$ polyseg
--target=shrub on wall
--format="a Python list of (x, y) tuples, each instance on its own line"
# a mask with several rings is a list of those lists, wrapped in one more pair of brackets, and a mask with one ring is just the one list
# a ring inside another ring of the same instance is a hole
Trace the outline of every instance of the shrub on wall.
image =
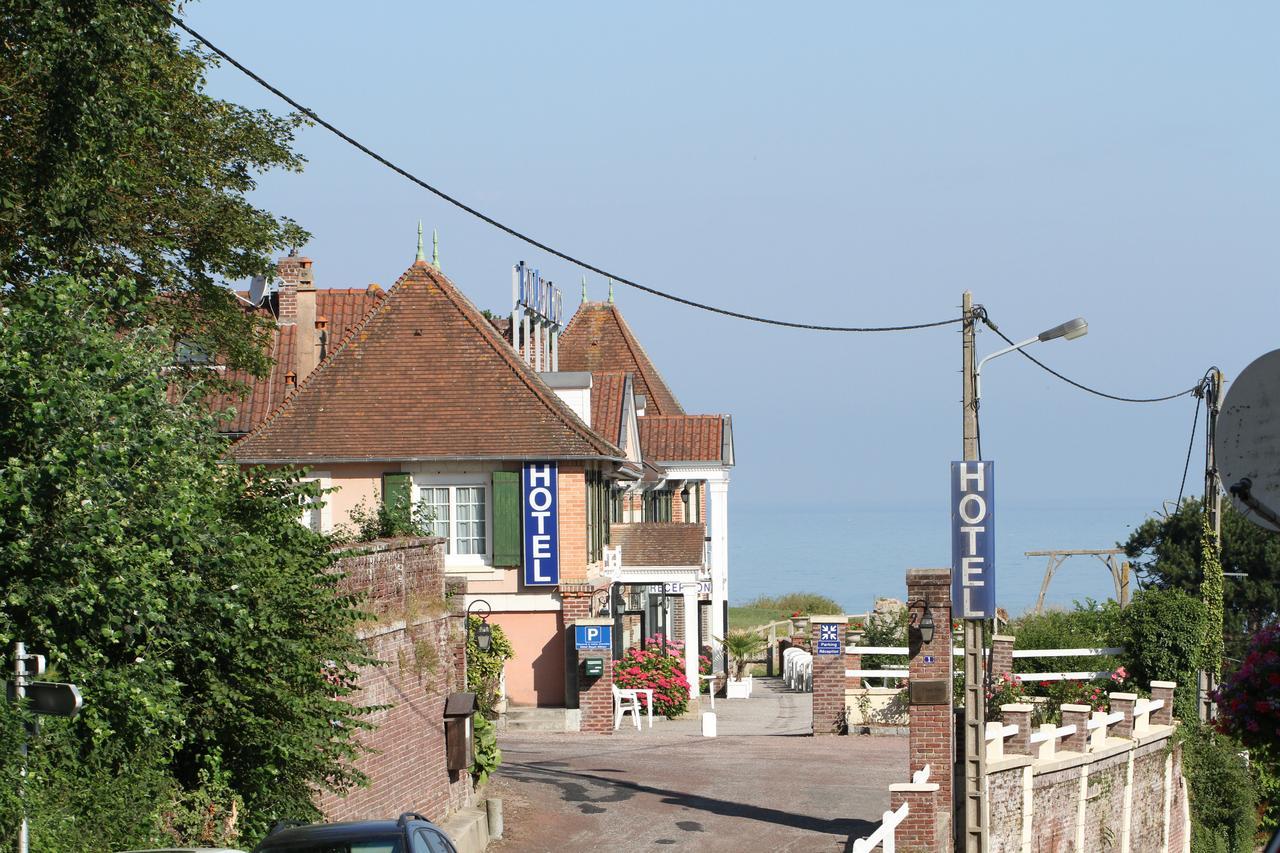
[[(1083, 602), (1075, 601), (1071, 610), (1049, 610), (1040, 614), (1028, 613), (1010, 623), (1008, 632), (1016, 637), (1015, 648), (1020, 650), (1113, 647), (1122, 644), (1121, 610), (1117, 602), (1110, 600), (1102, 604), (1090, 598)], [(1047, 661), (1052, 660), (1052, 670), (1075, 671), (1113, 669), (1123, 662), (1116, 657), (1078, 657), (1045, 659), (1019, 658), (1014, 661), (1015, 673), (1043, 671)]]
[(1176, 588), (1141, 590), (1122, 612), (1121, 625), (1129, 672), (1138, 685), (1147, 686), (1154, 680), (1176, 681), (1181, 689), (1175, 691), (1175, 716), (1183, 720), (1197, 719), (1194, 691), (1206, 616), (1203, 602)]
[(500, 625), (490, 622), (489, 626), (491, 633), (491, 644), (488, 651), (481, 651), (475, 641), (475, 632), (482, 621), (477, 615), (467, 616), (467, 689), (476, 694), (478, 708), (482, 716), (492, 718), (497, 715), (495, 708), (500, 699), (499, 689), (504, 663), (514, 657), (514, 650)]
[(690, 686), (683, 672), (683, 644), (655, 634), (647, 640), (644, 648), (628, 648), (615, 666), (615, 681), (618, 687), (625, 689), (653, 689), (654, 713), (673, 719), (686, 712), (690, 695)]
[(1183, 771), (1188, 783), (1192, 825), (1192, 853), (1249, 853), (1255, 849), (1254, 839), (1257, 831), (1257, 794), (1255, 785), (1242, 754), (1242, 746), (1237, 740), (1193, 720), (1180, 725), (1176, 737), (1183, 750)]

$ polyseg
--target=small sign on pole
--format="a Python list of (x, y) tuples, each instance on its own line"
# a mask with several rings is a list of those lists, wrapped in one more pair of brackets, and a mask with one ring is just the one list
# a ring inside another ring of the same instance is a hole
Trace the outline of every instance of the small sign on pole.
[(580, 651), (587, 650), (605, 650), (612, 649), (612, 625), (605, 624), (601, 625), (575, 625), (575, 648)]

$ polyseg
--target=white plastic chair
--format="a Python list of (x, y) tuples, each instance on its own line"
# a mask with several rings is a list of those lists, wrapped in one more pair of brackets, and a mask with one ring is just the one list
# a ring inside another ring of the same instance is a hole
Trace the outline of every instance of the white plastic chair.
[(614, 707), (615, 730), (619, 729), (623, 715), (630, 710), (637, 730), (641, 730), (640, 716), (641, 712), (638, 693), (630, 690), (622, 690), (615, 685), (611, 685)]

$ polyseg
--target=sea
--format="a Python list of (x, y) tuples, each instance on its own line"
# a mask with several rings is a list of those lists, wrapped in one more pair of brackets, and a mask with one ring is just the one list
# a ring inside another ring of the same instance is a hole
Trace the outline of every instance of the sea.
[[(905, 571), (912, 567), (946, 567), (951, 559), (950, 521), (947, 509), (886, 509), (789, 507), (741, 505), (730, 502), (730, 603), (743, 605), (759, 596), (796, 592), (818, 592), (837, 600), (849, 614), (868, 612), (877, 597), (905, 598)], [(1118, 547), (1153, 512), (1149, 508), (1003, 508), (996, 525), (996, 602), (1014, 618), (1035, 606), (1048, 558), (1024, 556), (1026, 551), (1058, 549), (1101, 549)], [(1046, 596), (1046, 606), (1069, 608), (1077, 601), (1115, 598), (1110, 570), (1095, 556), (1073, 556), (1057, 568)]]

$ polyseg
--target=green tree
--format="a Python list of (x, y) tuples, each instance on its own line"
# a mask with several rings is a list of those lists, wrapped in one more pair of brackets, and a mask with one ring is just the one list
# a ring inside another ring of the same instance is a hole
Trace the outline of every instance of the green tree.
[(258, 173), (273, 168), (300, 169), (302, 160), (290, 149), (298, 117), (280, 118), (210, 97), (203, 89), (211, 55), (182, 45), (167, 16), (172, 0), (10, 0), (0, 5), (0, 207), (0, 279), (12, 287), (26, 287), (53, 273), (78, 272), (96, 287), (116, 288), (126, 279), (170, 298), (154, 303), (178, 338), (225, 356), (231, 364), (261, 371), (267, 363), (246, 316), (217, 279), (239, 279), (268, 270), (272, 252), (303, 243), (307, 236), (297, 225), (253, 206), (247, 199)]
[(1196, 674), (1199, 668), (1206, 620), (1206, 607), (1199, 597), (1177, 589), (1145, 589), (1139, 591), (1128, 606), (1121, 613), (1121, 635), (1129, 664), (1129, 674), (1139, 685), (1148, 686), (1152, 680), (1174, 681), (1179, 685), (1175, 693), (1175, 716), (1188, 721), (1198, 718), (1195, 701)]
[[(1224, 615), (1228, 657), (1240, 659), (1246, 638), (1272, 621), (1280, 610), (1280, 535), (1262, 529), (1236, 511), (1228, 501), (1224, 501), (1221, 524), (1222, 546), (1221, 570), (1227, 573), (1242, 573), (1244, 577), (1227, 577), (1224, 582)], [(1178, 588), (1200, 597), (1204, 583), (1203, 506), (1202, 501), (1188, 500), (1173, 514), (1146, 520), (1122, 546), (1145, 585), (1163, 588)]]
[[(129, 281), (87, 282), (64, 275), (0, 293), (0, 565), (0, 647), (7, 652), (16, 639), (48, 657), (55, 676), (81, 684), (86, 708), (73, 722), (48, 724), (33, 757), (42, 784), (29, 786), (49, 833), (33, 849), (79, 851), (85, 824), (76, 816), (49, 823), (73, 805), (119, 834), (111, 849), (147, 845), (152, 839), (135, 834), (142, 818), (156, 833), (204, 789), (244, 802), (240, 826), (259, 833), (276, 817), (315, 817), (314, 790), (347, 788), (361, 780), (351, 767), (362, 712), (348, 702), (356, 667), (368, 661), (354, 633), (358, 603), (337, 596), (329, 542), (299, 523), (299, 504), (319, 495), (292, 472), (245, 471), (227, 463), (211, 417), (193, 405), (170, 400), (168, 330), (154, 325), (147, 303), (103, 304), (104, 298), (130, 291)], [(0, 827), (13, 828), (12, 798), (0, 800)], [(17, 719), (8, 714), (0, 741), (13, 739)], [(3, 773), (12, 775), (12, 751), (2, 751)]]

